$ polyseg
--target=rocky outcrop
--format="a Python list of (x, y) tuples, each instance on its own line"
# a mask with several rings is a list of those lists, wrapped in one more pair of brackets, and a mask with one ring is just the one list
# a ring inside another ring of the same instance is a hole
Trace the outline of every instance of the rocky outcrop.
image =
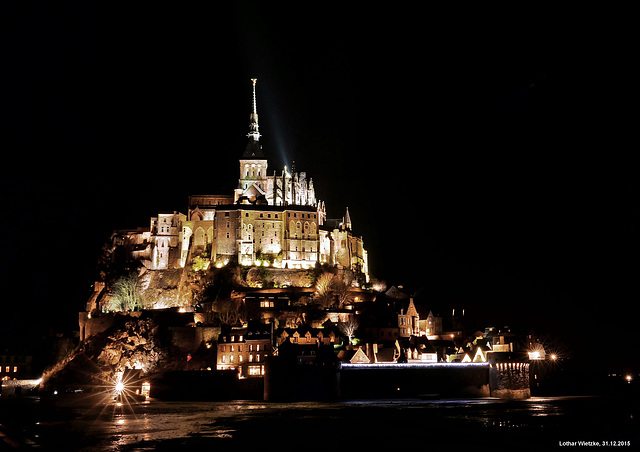
[(107, 340), (103, 347), (101, 352), (97, 358), (97, 362), (99, 366), (109, 366), (115, 369), (140, 369), (146, 373), (150, 372), (156, 367), (162, 356), (162, 352), (155, 344), (155, 335), (157, 328), (152, 319), (134, 319), (125, 323), (124, 328), (116, 330), (107, 336)]

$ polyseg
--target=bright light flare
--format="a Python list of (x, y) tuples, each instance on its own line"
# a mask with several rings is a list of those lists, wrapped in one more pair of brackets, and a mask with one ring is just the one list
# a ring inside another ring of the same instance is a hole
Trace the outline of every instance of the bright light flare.
[(122, 393), (124, 391), (125, 387), (124, 383), (123, 383), (120, 381), (118, 381), (115, 385), (115, 392), (118, 394)]

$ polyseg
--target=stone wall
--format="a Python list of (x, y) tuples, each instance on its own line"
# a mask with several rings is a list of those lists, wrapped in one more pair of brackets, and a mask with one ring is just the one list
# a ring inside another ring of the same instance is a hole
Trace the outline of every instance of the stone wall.
[(489, 384), (489, 365), (473, 364), (447, 364), (440, 363), (414, 365), (410, 364), (368, 365), (343, 365), (340, 376), (342, 396), (346, 398), (386, 398), (430, 396), (457, 397), (486, 397), (490, 395)]
[(491, 396), (509, 399), (530, 398), (529, 363), (519, 362), (503, 362), (492, 364), (490, 375), (490, 382)]

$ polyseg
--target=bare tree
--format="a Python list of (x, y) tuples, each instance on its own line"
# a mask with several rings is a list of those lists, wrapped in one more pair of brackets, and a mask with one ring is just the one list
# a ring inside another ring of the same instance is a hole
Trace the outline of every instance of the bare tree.
[(230, 325), (234, 325), (243, 323), (246, 317), (246, 311), (243, 302), (239, 298), (234, 300), (216, 300), (213, 304), (212, 309), (217, 315), (221, 322)]
[(333, 273), (327, 272), (323, 272), (317, 279), (315, 288), (316, 288), (315, 294), (317, 302), (321, 305), (327, 307), (331, 304), (332, 294), (332, 285), (334, 277)]
[(338, 327), (341, 332), (348, 337), (350, 346), (352, 338), (359, 327), (359, 322), (355, 317), (351, 316), (346, 322), (339, 322)]
[(351, 283), (351, 279), (345, 278), (341, 278), (337, 276), (333, 278), (332, 287), (333, 293), (337, 296), (338, 302), (338, 306), (342, 307), (346, 304), (352, 300), (352, 294), (349, 290)]
[(131, 311), (141, 309), (143, 306), (143, 299), (138, 276), (133, 272), (128, 275), (118, 278), (113, 285), (113, 293), (109, 305), (109, 310), (120, 311)]

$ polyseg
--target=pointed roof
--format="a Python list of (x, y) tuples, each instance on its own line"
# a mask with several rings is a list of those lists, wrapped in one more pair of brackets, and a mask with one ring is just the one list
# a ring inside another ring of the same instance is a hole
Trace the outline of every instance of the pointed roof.
[(265, 157), (262, 151), (262, 147), (259, 142), (250, 138), (248, 143), (243, 154), (242, 155), (242, 159), (264, 159)]
[(343, 222), (345, 226), (345, 228), (350, 229), (352, 228), (351, 219), (349, 213), (348, 207), (346, 207), (346, 211)]
[(399, 288), (395, 286), (392, 286), (388, 291), (384, 293), (387, 298), (400, 299), (406, 299), (410, 298), (410, 296)]

